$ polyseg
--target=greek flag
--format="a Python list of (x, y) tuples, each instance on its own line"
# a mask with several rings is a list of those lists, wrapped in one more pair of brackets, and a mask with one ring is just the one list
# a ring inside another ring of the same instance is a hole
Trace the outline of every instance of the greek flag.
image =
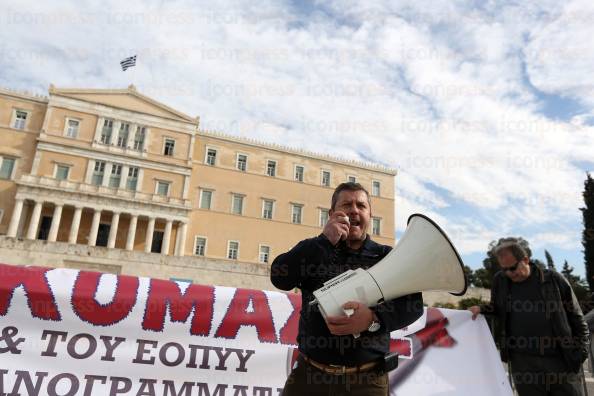
[(127, 69), (136, 65), (136, 55), (129, 57), (122, 60), (120, 63), (121, 66), (123, 71), (126, 71)]

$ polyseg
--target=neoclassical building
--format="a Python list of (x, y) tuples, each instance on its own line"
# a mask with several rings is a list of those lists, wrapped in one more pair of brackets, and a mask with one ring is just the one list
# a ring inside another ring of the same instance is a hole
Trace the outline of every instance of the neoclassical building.
[(0, 89), (0, 262), (77, 268), (235, 286), (268, 287), (268, 265), (276, 255), (289, 249), (299, 240), (319, 234), (327, 219), (332, 191), (342, 181), (353, 180), (363, 184), (371, 193), (373, 217), (371, 231), (378, 243), (394, 244), (394, 170), (371, 164), (361, 163), (201, 130), (198, 117), (191, 117), (141, 94), (132, 85), (126, 89), (66, 89), (50, 86), (47, 97)]

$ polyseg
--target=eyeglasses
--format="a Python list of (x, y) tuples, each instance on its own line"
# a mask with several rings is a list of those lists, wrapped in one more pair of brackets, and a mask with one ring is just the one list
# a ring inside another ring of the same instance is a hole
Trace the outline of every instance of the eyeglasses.
[(503, 271), (508, 272), (512, 272), (516, 271), (520, 263), (519, 261), (512, 266), (506, 268), (502, 268)]

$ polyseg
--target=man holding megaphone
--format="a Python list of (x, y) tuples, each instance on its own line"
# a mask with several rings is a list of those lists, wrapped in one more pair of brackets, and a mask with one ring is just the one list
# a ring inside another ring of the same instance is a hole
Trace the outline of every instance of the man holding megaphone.
[(300, 355), (284, 387), (283, 396), (304, 395), (312, 396), (346, 392), (363, 395), (388, 395), (388, 378), (385, 357), (389, 350), (389, 332), (407, 326), (423, 314), (422, 293), (408, 294), (382, 303), (371, 308), (366, 304), (356, 300), (349, 301), (342, 305), (345, 315), (322, 315), (317, 304), (310, 304), (315, 298), (313, 292), (321, 288), (324, 283), (349, 270), (368, 269), (385, 257), (391, 250), (391, 246), (381, 245), (371, 240), (367, 232), (371, 218), (371, 205), (368, 192), (358, 183), (349, 182), (340, 184), (333, 193), (328, 222), (319, 236), (301, 241), (289, 252), (279, 255), (274, 261), (271, 268), (271, 281), (278, 288), (284, 290), (300, 288), (302, 293), (302, 305), (299, 326), (298, 342)]

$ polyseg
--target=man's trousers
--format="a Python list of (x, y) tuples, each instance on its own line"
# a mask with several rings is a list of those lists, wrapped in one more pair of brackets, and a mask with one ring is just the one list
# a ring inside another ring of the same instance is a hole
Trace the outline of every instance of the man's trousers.
[(372, 370), (358, 373), (337, 375), (324, 372), (319, 369), (308, 364), (303, 359), (299, 358), (297, 362), (297, 367), (293, 369), (286, 381), (283, 392), (283, 396), (383, 396), (387, 396), (389, 388), (388, 378), (388, 374)]
[(567, 366), (562, 356), (541, 356), (526, 354), (512, 353), (510, 358), (512, 377), (517, 391), (520, 396), (583, 396), (583, 387), (581, 381), (581, 374), (568, 371)]

